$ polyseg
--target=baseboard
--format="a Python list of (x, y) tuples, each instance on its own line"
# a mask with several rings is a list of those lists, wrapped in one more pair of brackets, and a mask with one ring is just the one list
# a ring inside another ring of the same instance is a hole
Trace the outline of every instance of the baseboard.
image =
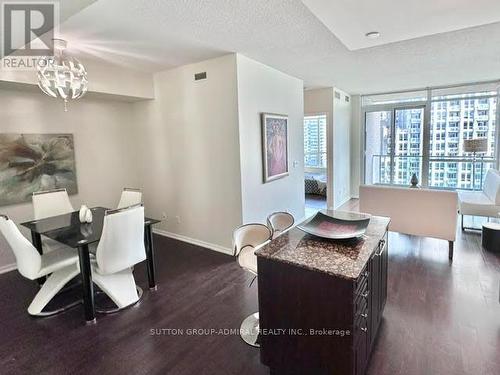
[(5, 265), (4, 266), (0, 266), (0, 274), (6, 273), (14, 270), (18, 268), (17, 267), (15, 263), (11, 264)]
[(233, 251), (229, 248), (199, 240), (186, 236), (154, 228), (153, 232), (159, 235), (167, 237), (195, 245), (215, 251), (228, 255), (233, 255)]

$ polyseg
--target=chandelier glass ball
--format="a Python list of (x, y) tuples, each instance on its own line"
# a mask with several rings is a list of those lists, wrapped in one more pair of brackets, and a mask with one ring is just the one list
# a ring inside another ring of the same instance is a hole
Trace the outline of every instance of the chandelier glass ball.
[(65, 111), (67, 111), (67, 102), (70, 100), (75, 100), (84, 96), (88, 88), (88, 84), (87, 73), (84, 67), (76, 58), (69, 55), (65, 52), (67, 45), (66, 41), (59, 39), (54, 39), (54, 56), (48, 56), (39, 58), (37, 68), (38, 84), (41, 90), (46, 94), (55, 98), (59, 98), (64, 100)]

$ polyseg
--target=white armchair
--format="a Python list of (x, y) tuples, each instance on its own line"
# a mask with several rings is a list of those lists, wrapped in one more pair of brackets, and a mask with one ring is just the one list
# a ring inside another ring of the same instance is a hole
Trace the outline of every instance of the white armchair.
[(491, 168), (487, 173), (486, 176), (482, 191), (462, 191), (458, 192), (459, 210), (461, 217), (461, 223), (462, 231), (465, 229), (463, 219), (464, 215), (488, 217), (497, 217), (500, 210), (500, 172)]

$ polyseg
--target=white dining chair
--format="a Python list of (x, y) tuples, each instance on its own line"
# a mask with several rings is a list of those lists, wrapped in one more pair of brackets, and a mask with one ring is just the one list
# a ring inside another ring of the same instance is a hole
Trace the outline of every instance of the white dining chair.
[(277, 237), (287, 230), (293, 226), (294, 222), (294, 216), (287, 212), (275, 212), (270, 215), (267, 218), (268, 227), (270, 228), (273, 234), (273, 239)]
[[(32, 198), (35, 220), (39, 220), (51, 217), (72, 213), (74, 209), (69, 199), (68, 193), (65, 188), (34, 192)], [(50, 251), (63, 245), (49, 238), (42, 236), (42, 246), (44, 253)]]
[(115, 304), (119, 308), (100, 312), (115, 312), (138, 302), (142, 294), (142, 290), (136, 285), (132, 270), (134, 265), (145, 260), (146, 256), (144, 241), (144, 207), (140, 204), (132, 207), (107, 211), (104, 218), (102, 234), (95, 254), (95, 258), (91, 260), (92, 264), (92, 280)]
[[(256, 277), (257, 275), (257, 259), (255, 251), (270, 240), (272, 236), (271, 230), (265, 225), (256, 223), (243, 225), (237, 228), (233, 233), (233, 244), (234, 254), (237, 258), (238, 264)], [(258, 339), (259, 327), (259, 313), (255, 312), (243, 320), (240, 329), (240, 334), (243, 340), (248, 344), (252, 346), (259, 347)]]
[(140, 189), (130, 188), (124, 188), (121, 194), (120, 200), (117, 207), (118, 209), (128, 207), (142, 203), (142, 192)]
[(49, 217), (61, 215), (73, 212), (75, 211), (69, 199), (66, 189), (63, 188), (45, 191), (33, 192), (32, 199), (34, 211), (34, 215), (35, 221)]
[(48, 277), (38, 292), (28, 308), (28, 314), (35, 316), (50, 316), (64, 311), (82, 302), (79, 301), (50, 312), (41, 312), (44, 308), (52, 299), (66, 284), (80, 273), (78, 263), (79, 259), (76, 251), (65, 247), (55, 249), (51, 252), (43, 255), (40, 255), (33, 245), (23, 236), (13, 221), (9, 219), (6, 215), (0, 215), (0, 231), (5, 238), (8, 244), (15, 255), (17, 268), (21, 275), (28, 279), (33, 280), (46, 276)]

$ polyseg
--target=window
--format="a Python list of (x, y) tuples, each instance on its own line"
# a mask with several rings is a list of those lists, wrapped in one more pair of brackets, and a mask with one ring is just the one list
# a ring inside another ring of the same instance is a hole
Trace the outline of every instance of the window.
[[(423, 97), (412, 93), (394, 93), (362, 97), (365, 119), (365, 139), (364, 182), (368, 184), (396, 184), (409, 185), (412, 173), (416, 173), (421, 183), (425, 187), (468, 189), (481, 189), (487, 169), (498, 167), (497, 155), (500, 142), (496, 124), (498, 107), (498, 83), (431, 89)], [(470, 139), (488, 139), (486, 152), (477, 154), (474, 162), (472, 154), (464, 152), (464, 141)], [(424, 143), (428, 149), (428, 153), (423, 151)]]
[(305, 168), (325, 169), (327, 165), (327, 156), (326, 152), (327, 150), (326, 127), (327, 120), (326, 113), (321, 115), (307, 116), (304, 117), (304, 154), (305, 160), (304, 162)]
[[(495, 164), (476, 163), (475, 169), (472, 165), (471, 155), (463, 152), (463, 141), (467, 139), (485, 138), (489, 140), (488, 152), (480, 155), (491, 160), (495, 158), (496, 131), (494, 119), (496, 115), (497, 99), (496, 93), (486, 98), (470, 99), (472, 98), (452, 100), (457, 111), (450, 111), (450, 116), (453, 120), (444, 123), (438, 120), (441, 108), (446, 102), (451, 103), (446, 96), (431, 100), (431, 132), (437, 136), (430, 138), (430, 153), (429, 170), (435, 170), (438, 164), (440, 169), (446, 171), (445, 175), (429, 173), (428, 186), (433, 187), (468, 189), (480, 186), (485, 175), (485, 170)], [(439, 158), (454, 158), (462, 161), (454, 163), (442, 163)], [(462, 123), (462, 127), (457, 129), (455, 120)], [(492, 117), (487, 115), (492, 112)], [(442, 132), (443, 128), (447, 131)], [(471, 179), (474, 174), (474, 180)]]

